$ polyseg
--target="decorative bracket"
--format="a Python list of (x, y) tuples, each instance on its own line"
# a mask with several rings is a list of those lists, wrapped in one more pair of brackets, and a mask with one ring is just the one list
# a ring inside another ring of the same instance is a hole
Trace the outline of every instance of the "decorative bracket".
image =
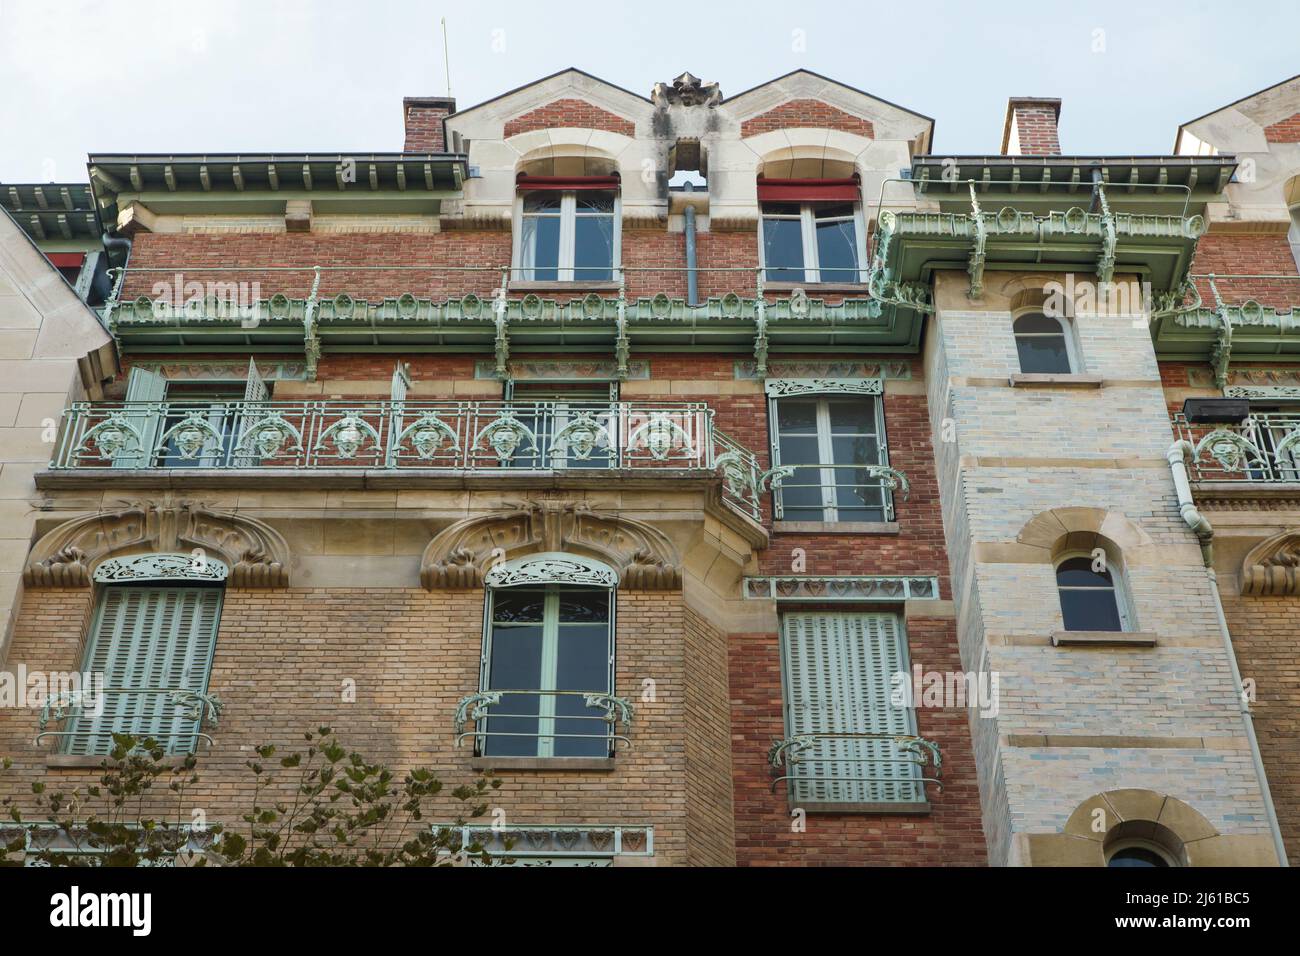
[(978, 201), (973, 181), (969, 186), (971, 201), (971, 212), (969, 216), (974, 228), (975, 237), (969, 259), (968, 272), (970, 276), (970, 284), (969, 295), (971, 299), (981, 299), (983, 290), (983, 276), (985, 264), (988, 228)]

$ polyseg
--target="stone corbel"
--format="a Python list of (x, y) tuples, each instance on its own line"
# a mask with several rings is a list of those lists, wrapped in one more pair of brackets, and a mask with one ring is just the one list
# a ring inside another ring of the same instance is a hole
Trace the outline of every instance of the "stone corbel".
[(1248, 553), (1243, 562), (1240, 578), (1240, 590), (1242, 595), (1255, 596), (1288, 596), (1300, 593), (1300, 531), (1291, 530), (1272, 537), (1260, 543)]
[(234, 587), (283, 587), (289, 584), (290, 551), (283, 537), (269, 525), (245, 515), (208, 510), (202, 503), (182, 502), (166, 505), (149, 502), (134, 503), (116, 511), (94, 513), (67, 520), (42, 537), (32, 548), (24, 569), (24, 583), (29, 587), (89, 587), (93, 568), (106, 558), (126, 554), (192, 552), (196, 550), (218, 557), (231, 569), (229, 584)]

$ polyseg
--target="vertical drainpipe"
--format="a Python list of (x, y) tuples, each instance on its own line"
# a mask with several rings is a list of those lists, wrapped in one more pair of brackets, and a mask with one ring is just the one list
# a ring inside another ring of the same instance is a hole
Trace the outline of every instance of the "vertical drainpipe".
[(1204, 564), (1206, 568), (1220, 632), (1228, 662), (1257, 779), (1279, 866), (1285, 867), (1289, 865), (1250, 710), (1242, 689), (1242, 680), (1219, 592), (1216, 572), (1213, 567), (1212, 548), (1213, 529), (1208, 521), (1194, 505), (1184, 455), (1195, 452), (1190, 443), (1181, 439), (1170, 446), (1167, 456), (1174, 482), (1181, 516), (1200, 542)]
[[(692, 307), (698, 304), (697, 252), (696, 247), (696, 211), (693, 203), (688, 203), (684, 211), (684, 225), (685, 250), (687, 273), (687, 304)], [(687, 182), (684, 189), (688, 193), (692, 193), (694, 188), (692, 183)]]

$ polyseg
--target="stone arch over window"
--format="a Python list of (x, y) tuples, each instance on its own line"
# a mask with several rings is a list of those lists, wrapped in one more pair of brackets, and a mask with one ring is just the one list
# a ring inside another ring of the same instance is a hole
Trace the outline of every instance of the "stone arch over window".
[(1276, 855), (1269, 834), (1222, 834), (1200, 811), (1178, 798), (1152, 789), (1115, 789), (1098, 793), (1077, 804), (1059, 834), (1025, 834), (1021, 863), (1033, 866), (1107, 866), (1114, 862), (1116, 855), (1133, 848), (1143, 848), (1163, 857), (1165, 865), (1190, 866), (1213, 866), (1276, 865)]
[[(799, 130), (789, 130), (789, 137), (783, 136), (780, 144), (759, 152), (757, 175), (769, 179), (829, 179), (850, 178), (859, 172), (857, 161), (858, 150), (851, 149), (854, 144), (845, 143), (835, 146), (826, 144), (824, 131), (821, 137), (799, 137)], [(808, 138), (809, 142), (801, 143), (785, 141)], [(870, 145), (870, 140), (862, 138), (863, 149)], [(756, 140), (750, 147), (760, 146)]]
[(454, 523), (436, 535), (428, 545), (421, 560), (421, 583), (426, 589), (482, 587), (488, 574), (504, 561), (562, 553), (571, 556), (594, 559), (617, 573), (618, 587), (634, 590), (676, 590), (682, 586), (682, 563), (676, 548), (663, 532), (643, 522), (621, 515), (594, 511), (583, 502), (541, 500), (524, 503), (514, 509), (477, 516)]
[(1017, 557), (1021, 562), (1048, 563), (1054, 564), (1067, 553), (1081, 551), (1090, 553), (1100, 547), (1108, 558), (1126, 568), (1130, 568), (1165, 563), (1159, 548), (1148, 532), (1126, 515), (1103, 508), (1073, 506), (1051, 509), (1037, 514), (1026, 523), (1017, 535)]
[(529, 150), (521, 155), (516, 165), (516, 175), (543, 177), (604, 177), (618, 175), (620, 171), (618, 156), (627, 145), (627, 138), (607, 131), (575, 130), (548, 130), (548, 143)]
[(24, 583), (29, 587), (83, 587), (92, 584), (92, 576), (105, 560), (152, 554), (157, 562), (166, 555), (183, 554), (200, 566), (210, 558), (229, 569), (228, 584), (235, 587), (281, 587), (289, 585), (290, 552), (283, 535), (262, 521), (242, 514), (214, 511), (200, 503), (183, 501), (175, 504), (139, 503), (114, 511), (101, 511), (68, 520), (41, 537), (31, 549), (24, 570)]

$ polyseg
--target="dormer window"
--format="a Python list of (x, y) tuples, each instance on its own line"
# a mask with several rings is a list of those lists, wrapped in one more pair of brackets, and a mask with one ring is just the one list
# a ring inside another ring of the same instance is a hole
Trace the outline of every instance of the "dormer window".
[(603, 282), (612, 280), (619, 258), (619, 224), (618, 179), (614, 177), (580, 177), (574, 178), (521, 176), (518, 180), (517, 224), (514, 254), (514, 280), (528, 282)]
[(863, 266), (865, 261), (864, 230), (861, 221), (860, 191), (856, 179), (759, 179), (758, 193), (762, 216), (760, 254), (767, 281), (799, 283), (856, 283), (864, 281)]

